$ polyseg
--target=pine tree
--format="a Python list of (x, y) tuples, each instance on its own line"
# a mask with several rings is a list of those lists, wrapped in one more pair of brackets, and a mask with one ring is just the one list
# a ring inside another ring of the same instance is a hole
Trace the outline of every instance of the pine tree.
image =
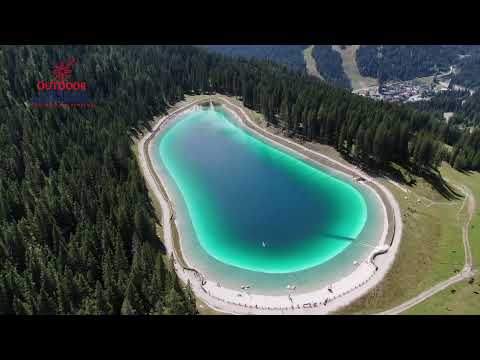
[(138, 313), (135, 309), (135, 298), (136, 296), (135, 291), (133, 286), (130, 282), (127, 287), (127, 291), (125, 295), (121, 310), (121, 314), (124, 315), (134, 315)]
[(383, 121), (376, 129), (375, 134), (373, 141), (373, 153), (378, 161), (378, 162), (383, 163), (389, 158), (389, 149), (387, 145), (387, 136), (386, 125)]
[(155, 304), (156, 310), (159, 311), (163, 305), (163, 299), (165, 295), (166, 279), (166, 271), (164, 262), (161, 254), (158, 254), (155, 262), (155, 266), (150, 287), (150, 299), (151, 303)]
[(56, 313), (55, 308), (56, 310), (56, 308), (55, 304), (51, 298), (46, 292), (44, 288), (42, 286), (37, 302), (37, 308), (36, 313), (40, 315), (52, 315)]
[(104, 296), (104, 293), (101, 285), (99, 281), (97, 281), (96, 286), (95, 294), (96, 308), (96, 313), (100, 315), (110, 314), (110, 307), (107, 302)]
[(290, 117), (289, 114), (288, 103), (286, 99), (285, 98), (282, 102), (281, 106), (280, 115), (280, 124), (283, 129), (289, 128), (289, 121)]
[(480, 171), (480, 153), (477, 153), (473, 159), (472, 164), (472, 168), (475, 170)]
[(30, 304), (25, 303), (22, 301), (17, 297), (14, 298), (13, 307), (15, 314), (20, 315), (32, 315), (33, 313), (29, 305)]
[(164, 312), (162, 312), (166, 315), (179, 314), (186, 314), (184, 301), (177, 291), (173, 288), (170, 288), (166, 295), (165, 300)]
[(344, 124), (341, 129), (339, 139), (338, 137), (338, 142), (337, 149), (341, 152), (343, 152), (345, 148), (345, 145), (347, 134), (346, 126)]
[(191, 286), (190, 279), (189, 281), (188, 279), (187, 284), (185, 291), (185, 298), (186, 310), (187, 314), (193, 315), (198, 314), (198, 311), (196, 307), (196, 299)]
[(363, 155), (364, 134), (364, 129), (362, 125), (363, 124), (360, 124), (357, 130), (357, 132), (355, 138), (355, 154), (360, 157)]

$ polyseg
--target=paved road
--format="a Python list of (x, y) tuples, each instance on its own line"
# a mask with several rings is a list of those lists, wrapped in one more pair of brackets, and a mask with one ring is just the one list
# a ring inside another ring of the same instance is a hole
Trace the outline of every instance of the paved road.
[(457, 283), (472, 277), (478, 271), (472, 269), (473, 265), (471, 250), (469, 240), (469, 226), (475, 212), (476, 204), (474, 195), (468, 187), (464, 186), (464, 190), (465, 195), (468, 199), (468, 218), (462, 229), (462, 236), (465, 253), (465, 265), (460, 273), (444, 281), (437, 284), (431, 288), (421, 293), (417, 296), (391, 309), (378, 314), (376, 315), (394, 315), (399, 314), (411, 308), (450, 286)]

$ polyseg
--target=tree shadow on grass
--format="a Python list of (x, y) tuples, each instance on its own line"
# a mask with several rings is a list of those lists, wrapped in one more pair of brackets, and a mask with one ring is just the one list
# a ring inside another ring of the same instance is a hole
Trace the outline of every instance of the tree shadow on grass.
[[(365, 161), (342, 153), (342, 157), (349, 162), (359, 167), (359, 168), (370, 176), (377, 177), (383, 177), (391, 179), (400, 184), (408, 186), (412, 186), (416, 185), (416, 179), (412, 176), (407, 176), (391, 163), (379, 164), (370, 159)], [(448, 200), (456, 200), (464, 197), (456, 189), (443, 179), (442, 175), (438, 170), (430, 168), (420, 168), (412, 164), (402, 164), (402, 167), (410, 174), (418, 176), (424, 179), (428, 183), (443, 197)], [(467, 175), (471, 173), (463, 171), (463, 173)]]
[(420, 172), (420, 176), (426, 180), (433, 188), (447, 200), (455, 200), (463, 198), (463, 195), (456, 190), (456, 189), (447, 182), (446, 182), (438, 171), (439, 170), (427, 169), (422, 169)]
[[(374, 177), (383, 177), (391, 179), (398, 183), (403, 185), (412, 186), (416, 184), (416, 180), (413, 178), (408, 178), (396, 167), (394, 167), (392, 163), (377, 164), (371, 159), (365, 160), (342, 153), (340, 153), (343, 158), (350, 163), (357, 166), (364, 172), (368, 175)], [(402, 165), (405, 168), (410, 172), (409, 166)]]

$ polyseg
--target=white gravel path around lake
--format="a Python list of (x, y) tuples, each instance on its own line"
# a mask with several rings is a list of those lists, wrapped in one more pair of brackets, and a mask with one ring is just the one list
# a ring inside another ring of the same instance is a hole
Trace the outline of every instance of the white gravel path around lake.
[[(172, 121), (181, 113), (191, 107), (208, 100), (198, 100), (184, 106), (159, 119), (155, 125), (152, 132), (147, 133), (138, 143), (140, 165), (148, 185), (159, 202), (162, 210), (162, 222), (164, 233), (164, 244), (168, 254), (173, 254), (175, 261), (175, 269), (180, 279), (185, 283), (189, 280), (196, 296), (217, 311), (233, 314), (326, 314), (339, 309), (349, 304), (356, 299), (365, 294), (380, 282), (391, 267), (399, 246), (402, 234), (402, 225), (400, 209), (395, 199), (389, 190), (375, 179), (367, 175), (354, 166), (348, 166), (328, 157), (280, 136), (268, 133), (268, 137), (264, 135), (265, 130), (253, 122), (241, 107), (234, 104), (224, 97), (215, 96), (212, 100), (216, 102), (221, 102), (246, 128), (271, 142), (277, 138), (281, 143), (275, 142), (275, 146), (282, 148), (285, 142), (293, 146), (288, 149), (305, 157), (310, 153), (324, 158), (341, 169), (346, 169), (366, 179), (365, 186), (372, 183), (383, 192), (388, 201), (394, 216), (394, 233), (391, 245), (387, 235), (388, 226), (386, 212), (385, 214), (384, 231), (377, 247), (371, 253), (365, 261), (360, 262), (355, 270), (349, 275), (339, 280), (328, 287), (305, 293), (297, 294), (291, 291), (291, 296), (284, 295), (280, 296), (249, 294), (247, 290), (220, 288), (217, 283), (205, 278), (189, 267), (188, 259), (184, 259), (188, 268), (183, 268), (178, 261), (178, 256), (175, 252), (170, 221), (175, 221), (174, 206), (169, 202), (168, 190), (162, 183), (160, 176), (153, 166), (150, 159), (151, 147), (151, 140), (164, 129), (166, 121)], [(294, 149), (300, 148), (302, 153)], [(385, 207), (379, 196), (385, 212)], [(338, 172), (338, 169), (331, 169)]]

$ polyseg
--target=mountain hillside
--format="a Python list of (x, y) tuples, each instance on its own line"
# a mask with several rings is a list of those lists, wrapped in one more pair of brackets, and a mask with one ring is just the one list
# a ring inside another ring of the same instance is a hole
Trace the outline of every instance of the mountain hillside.
[(356, 61), (361, 74), (365, 76), (373, 77), (377, 78), (381, 81), (396, 80), (408, 80), (419, 77), (423, 77), (433, 75), (437, 73), (449, 71), (452, 65), (462, 66), (466, 59), (480, 57), (480, 46), (472, 45), (367, 45), (361, 45), (357, 52)]
[(304, 72), (306, 71), (306, 64), (302, 53), (304, 49), (308, 47), (308, 45), (201, 45), (209, 50), (228, 56), (239, 57), (252, 58), (268, 60), (287, 65), (292, 69)]
[[(453, 80), (452, 84), (465, 87), (480, 87), (480, 45), (330, 45), (313, 45), (312, 55), (315, 60), (317, 72), (308, 71), (312, 73), (319, 73), (321, 78), (333, 85), (349, 89), (356, 89), (372, 85), (377, 85), (378, 81), (407, 80), (448, 72), (453, 65), (456, 73), (452, 73)], [(253, 58), (267, 60), (287, 65), (291, 69), (307, 74), (307, 65), (303, 56), (303, 52), (310, 45), (201, 45), (207, 49), (227, 56)]]

